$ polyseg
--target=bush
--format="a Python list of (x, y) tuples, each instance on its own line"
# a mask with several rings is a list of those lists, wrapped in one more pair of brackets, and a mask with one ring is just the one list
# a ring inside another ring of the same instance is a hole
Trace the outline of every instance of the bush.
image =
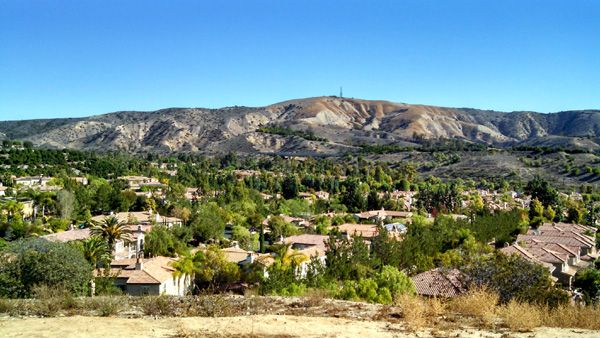
[(337, 298), (347, 300), (355, 301), (360, 299), (356, 291), (355, 287), (355, 283), (352, 281), (345, 281), (335, 297)]
[(500, 308), (498, 312), (504, 323), (507, 327), (513, 331), (530, 331), (535, 328), (540, 326), (543, 324), (544, 312), (542, 307), (526, 303), (517, 302), (516, 300), (512, 300), (507, 304)]
[(410, 330), (415, 331), (427, 325), (428, 321), (427, 310), (426, 312), (427, 306), (422, 298), (406, 294), (402, 294), (396, 299), (395, 304), (400, 307), (402, 312), (402, 316), (407, 325)]
[(450, 310), (451, 310), (464, 315), (472, 316), (479, 319), (481, 323), (486, 326), (492, 324), (494, 320), (499, 300), (498, 294), (486, 288), (474, 288), (464, 294), (453, 299), (449, 304)]
[(92, 275), (92, 267), (85, 259), (82, 253), (73, 246), (63, 243), (53, 243), (40, 238), (21, 240), (11, 243), (0, 253), (0, 297), (17, 298), (25, 298), (33, 296), (33, 287), (37, 285), (59, 286), (74, 295), (87, 295)]
[(511, 299), (545, 305), (555, 306), (568, 301), (568, 295), (563, 291), (554, 286), (548, 270), (541, 265), (527, 261), (516, 255), (508, 256), (498, 252), (493, 255), (481, 258), (472, 262), (469, 266), (465, 267), (463, 271), (472, 285), (478, 288), (484, 287), (498, 294), (501, 303), (508, 303)]
[(94, 308), (100, 316), (104, 317), (117, 315), (123, 306), (123, 298), (115, 297), (98, 297), (94, 298), (92, 303)]
[(415, 287), (411, 279), (405, 274), (394, 267), (385, 265), (382, 270), (376, 277), (376, 281), (379, 288), (385, 288), (395, 297), (400, 294), (415, 294)]
[(140, 301), (140, 305), (142, 310), (145, 315), (158, 316), (174, 316), (175, 312), (175, 308), (171, 302), (171, 297), (160, 295), (162, 296), (147, 296), (141, 297)]

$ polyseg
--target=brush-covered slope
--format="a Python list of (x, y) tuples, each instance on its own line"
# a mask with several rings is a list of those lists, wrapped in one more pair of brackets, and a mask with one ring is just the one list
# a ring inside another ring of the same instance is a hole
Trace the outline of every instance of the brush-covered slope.
[[(573, 111), (545, 114), (530, 112), (513, 112), (509, 113), (462, 108), (452, 108), (334, 97), (318, 97), (292, 100), (258, 108), (236, 107), (217, 109), (187, 108), (172, 108), (149, 112), (119, 112), (83, 118), (16, 121), (0, 122), (0, 137), (31, 141), (37, 145), (49, 147), (144, 152), (198, 151), (208, 153), (235, 151), (246, 152), (322, 154), (334, 154), (352, 149), (354, 145), (368, 143), (406, 143), (419, 139), (454, 138), (497, 145), (524, 144), (597, 148), (600, 134), (600, 110)], [(328, 141), (312, 141), (296, 136), (284, 136), (257, 132), (258, 127), (272, 125), (298, 130), (309, 130)]]

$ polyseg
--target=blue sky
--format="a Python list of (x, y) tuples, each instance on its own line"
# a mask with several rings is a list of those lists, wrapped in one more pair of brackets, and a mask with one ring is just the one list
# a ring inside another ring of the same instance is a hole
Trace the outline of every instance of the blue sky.
[(0, 120), (13, 119), (84, 116), (122, 110), (151, 110), (168, 107), (218, 107), (236, 105), (260, 106), (294, 98), (337, 94), (342, 85), (345, 96), (447, 106), (505, 110), (530, 110), (547, 112), (571, 109), (600, 108), (600, 1), (532, 1), (526, 0), (416, 1), (310, 1), (277, 0), (265, 1), (176, 1), (77, 0), (71, 1), (0, 0)]

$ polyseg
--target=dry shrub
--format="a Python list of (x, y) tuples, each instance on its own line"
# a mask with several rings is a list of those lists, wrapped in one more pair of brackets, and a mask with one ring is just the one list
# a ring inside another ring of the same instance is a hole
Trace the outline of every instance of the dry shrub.
[(432, 318), (436, 318), (445, 314), (446, 312), (446, 305), (443, 301), (438, 298), (430, 298), (426, 300), (427, 306), (426, 308), (428, 317)]
[(421, 298), (416, 296), (412, 296), (407, 294), (404, 294), (397, 297), (395, 302), (397, 306), (401, 308), (403, 318), (408, 328), (413, 331), (420, 329), (428, 324), (427, 311), (427, 305), (425, 301)]
[(470, 290), (466, 293), (453, 299), (449, 304), (450, 310), (461, 314), (474, 317), (478, 319), (482, 325), (487, 326), (492, 325), (494, 322), (499, 298), (498, 294), (485, 288), (475, 288)]
[(186, 316), (215, 317), (224, 317), (239, 314), (240, 311), (236, 311), (231, 301), (226, 295), (220, 294), (213, 295), (204, 295), (188, 298), (189, 303), (182, 315)]
[(498, 313), (503, 320), (504, 324), (512, 331), (530, 331), (537, 327), (542, 326), (546, 312), (544, 308), (538, 305), (534, 305), (527, 303), (520, 303), (515, 300), (511, 300), (508, 304), (499, 308)]
[(325, 299), (330, 297), (329, 293), (327, 290), (317, 289), (310, 289), (305, 293), (304, 300), (304, 307), (317, 307), (323, 305)]
[(68, 290), (59, 286), (50, 287), (46, 285), (38, 285), (31, 288), (36, 299), (32, 303), (32, 309), (33, 314), (45, 317), (55, 316), (62, 310), (73, 310), (79, 308), (79, 303)]
[(139, 303), (142, 310), (145, 315), (158, 316), (175, 316), (175, 306), (171, 302), (171, 297), (162, 295), (160, 296), (144, 296), (140, 298)]
[(544, 317), (544, 326), (552, 327), (573, 328), (596, 330), (600, 329), (600, 308), (597, 306), (585, 306), (565, 304), (566, 305), (561, 305), (548, 311), (547, 316)]
[(13, 305), (8, 299), (4, 299), (0, 298), (0, 314), (10, 314), (13, 310)]
[(104, 317), (117, 315), (123, 307), (123, 302), (124, 298), (114, 297), (99, 297), (92, 299), (91, 303), (94, 310), (96, 310), (99, 315)]

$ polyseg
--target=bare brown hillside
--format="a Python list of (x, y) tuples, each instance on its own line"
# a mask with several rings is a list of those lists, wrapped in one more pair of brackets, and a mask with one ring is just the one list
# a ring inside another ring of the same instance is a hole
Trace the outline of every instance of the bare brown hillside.
[[(456, 138), (472, 142), (480, 142), (497, 145), (528, 144), (551, 146), (574, 146), (596, 149), (600, 141), (600, 110), (572, 111), (548, 114), (529, 112), (514, 112), (508, 113), (462, 108), (448, 108), (432, 106), (334, 97), (317, 97), (287, 101), (264, 107), (231, 107), (219, 109), (187, 108), (172, 108), (149, 112), (120, 112), (75, 119), (28, 120), (0, 122), (0, 138), (27, 140), (44, 147), (98, 150), (120, 150), (134, 152), (161, 152), (184, 151), (211, 153), (234, 151), (250, 153), (268, 153), (337, 154), (351, 151), (356, 144), (401, 144), (419, 139)], [(298, 136), (283, 136), (257, 132), (258, 127), (266, 125), (275, 125), (298, 130), (309, 130), (327, 141), (310, 141)]]

